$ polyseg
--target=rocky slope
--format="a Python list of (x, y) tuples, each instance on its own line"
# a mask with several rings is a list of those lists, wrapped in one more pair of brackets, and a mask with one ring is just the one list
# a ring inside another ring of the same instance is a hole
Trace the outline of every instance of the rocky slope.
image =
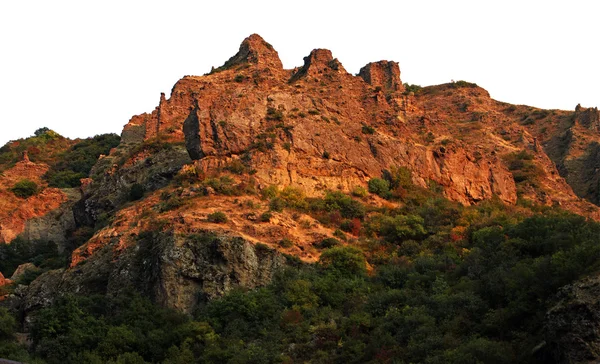
[[(516, 203), (518, 196), (513, 177), (504, 157), (512, 152), (526, 151), (532, 154), (543, 175), (540, 185), (520, 192), (529, 199), (546, 204), (559, 204), (569, 209), (598, 218), (598, 209), (575, 195), (540, 145), (546, 142), (541, 133), (520, 123), (523, 112), (530, 114), (536, 110), (512, 106), (492, 100), (486, 91), (472, 84), (461, 82), (427, 88), (416, 94), (403, 92), (398, 63), (384, 61), (367, 64), (357, 76), (350, 75), (328, 50), (317, 49), (304, 59), (304, 66), (291, 70), (284, 70), (274, 49), (257, 35), (252, 35), (243, 42), (238, 53), (223, 66), (204, 76), (186, 76), (175, 84), (168, 100), (163, 94), (154, 113), (135, 116), (123, 130), (123, 141), (134, 143), (160, 136), (172, 141), (185, 142), (190, 155), (202, 169), (206, 170), (235, 158), (252, 156), (249, 165), (257, 171), (256, 176), (264, 185), (272, 184), (300, 186), (312, 196), (333, 187), (346, 191), (375, 177), (391, 166), (407, 166), (413, 173), (414, 182), (422, 186), (434, 182), (442, 186), (447, 197), (467, 205), (496, 196), (506, 203)], [(567, 113), (552, 112), (548, 122)]]
[(557, 304), (547, 313), (545, 331), (546, 341), (540, 351), (546, 355), (547, 360), (558, 363), (597, 363), (600, 359), (600, 276), (597, 274), (573, 284), (563, 287), (557, 296)]
[[(73, 252), (69, 269), (44, 274), (21, 294), (26, 312), (49, 302), (56, 292), (113, 292), (129, 286), (153, 296), (159, 303), (189, 312), (198, 304), (197, 296), (213, 298), (236, 286), (255, 287), (266, 283), (278, 267), (287, 264), (282, 252), (308, 262), (316, 261), (320, 253), (312, 244), (335, 233), (309, 216), (294, 212), (276, 212), (263, 222), (257, 218), (270, 209), (257, 195), (273, 184), (281, 190), (288, 186), (308, 196), (319, 197), (329, 190), (350, 192), (393, 167), (403, 167), (410, 171), (414, 185), (441, 191), (446, 198), (468, 206), (495, 197), (506, 204), (527, 203), (558, 206), (600, 220), (599, 208), (574, 193), (569, 181), (581, 197), (592, 197), (595, 171), (585, 175), (580, 169), (594, 161), (593, 157), (574, 158), (576, 153), (562, 140), (580, 128), (597, 124), (593, 111), (548, 111), (496, 102), (479, 86), (462, 81), (416, 90), (404, 88), (397, 63), (389, 61), (369, 63), (354, 77), (328, 50), (315, 49), (304, 60), (303, 66), (290, 70), (284, 69), (275, 49), (256, 34), (244, 40), (237, 54), (205, 76), (186, 76), (175, 84), (168, 99), (163, 93), (155, 111), (133, 117), (123, 129), (121, 145), (99, 160), (82, 189), (83, 197), (73, 208), (75, 223), (96, 228), (95, 236)], [(368, 203), (393, 208), (398, 206), (370, 195)], [(228, 221), (210, 221), (214, 212), (224, 212)], [(578, 142), (582, 155), (588, 155), (587, 146)], [(28, 230), (23, 226), (20, 231), (41, 231), (33, 224)], [(592, 188), (591, 195), (580, 192)]]
[[(72, 204), (80, 198), (80, 194), (76, 192), (62, 191), (56, 188), (46, 188), (47, 184), (42, 178), (49, 168), (47, 164), (31, 162), (27, 157), (0, 175), (0, 243), (9, 243), (20, 234), (24, 233), (27, 239), (35, 240), (48, 239), (58, 244), (64, 243), (66, 239), (66, 231), (74, 227), (73, 215), (71, 210)], [(32, 181), (42, 188), (41, 192), (25, 199), (16, 196), (10, 189), (18, 182), (25, 179)]]

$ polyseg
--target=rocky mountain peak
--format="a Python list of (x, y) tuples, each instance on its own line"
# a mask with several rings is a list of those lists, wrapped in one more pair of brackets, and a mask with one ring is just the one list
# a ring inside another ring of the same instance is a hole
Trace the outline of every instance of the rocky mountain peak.
[(314, 49), (308, 56), (304, 57), (304, 66), (292, 77), (295, 79), (307, 76), (316, 77), (325, 73), (333, 71), (337, 73), (347, 74), (347, 73), (340, 62), (336, 58), (334, 59), (330, 50), (324, 49)]
[(404, 91), (404, 88), (400, 78), (400, 70), (398, 62), (382, 60), (383, 61), (369, 63), (360, 69), (359, 76), (365, 80), (369, 84), (375, 87), (380, 87), (385, 90), (390, 91)]
[(283, 69), (283, 66), (276, 50), (258, 34), (252, 34), (241, 43), (238, 53), (229, 59), (221, 68), (227, 69), (237, 65), (248, 64), (252, 64), (259, 65), (273, 69)]

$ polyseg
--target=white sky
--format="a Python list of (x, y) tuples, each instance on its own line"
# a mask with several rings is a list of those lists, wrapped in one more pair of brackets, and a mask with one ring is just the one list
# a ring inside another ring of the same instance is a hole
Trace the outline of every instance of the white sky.
[(494, 99), (517, 104), (571, 110), (579, 103), (585, 106), (600, 106), (600, 70), (598, 60), (600, 2), (592, 0), (548, 1), (514, 0), (492, 1), (325, 1), (148, 1), (54, 1), (0, 0), (0, 146), (9, 140), (30, 136), (37, 128), (46, 126), (68, 137), (84, 137), (107, 132), (119, 133), (132, 115), (152, 111), (159, 101), (160, 91), (168, 94), (178, 79), (187, 74), (201, 75), (222, 64), (236, 52), (242, 40), (252, 33), (258, 33), (275, 47), (286, 69), (302, 65), (302, 59), (314, 48), (329, 48), (350, 73), (356, 73), (366, 63), (383, 59), (399, 61), (403, 81), (425, 86), (459, 80), (474, 82), (487, 89)]

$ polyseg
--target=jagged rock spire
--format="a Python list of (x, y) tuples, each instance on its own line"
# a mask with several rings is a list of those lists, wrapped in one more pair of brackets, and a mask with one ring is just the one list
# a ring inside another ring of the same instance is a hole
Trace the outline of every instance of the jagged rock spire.
[(390, 91), (404, 91), (404, 87), (400, 78), (400, 69), (398, 63), (393, 61), (387, 61), (383, 60), (383, 61), (369, 63), (360, 69), (359, 76), (365, 80), (369, 84), (375, 87), (380, 87), (385, 90)]
[(276, 50), (258, 34), (252, 34), (241, 43), (238, 53), (229, 59), (221, 68), (224, 69), (230, 68), (233, 66), (250, 63), (271, 68), (283, 69), (283, 66)]
[(293, 77), (294, 80), (306, 76), (312, 76), (314, 77), (328, 71), (335, 71), (341, 73), (347, 73), (340, 62), (336, 59), (334, 59), (330, 50), (324, 49), (315, 49), (306, 57), (304, 57), (304, 65)]

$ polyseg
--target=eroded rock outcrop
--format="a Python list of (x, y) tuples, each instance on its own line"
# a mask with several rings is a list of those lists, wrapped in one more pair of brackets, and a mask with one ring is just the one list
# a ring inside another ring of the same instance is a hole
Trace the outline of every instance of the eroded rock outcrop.
[(397, 62), (389, 61), (378, 61), (380, 62), (370, 63), (361, 68), (358, 75), (363, 78), (366, 82), (374, 87), (379, 87), (387, 91), (397, 91), (402, 92), (404, 91), (404, 87), (401, 81), (400, 74), (400, 69)]
[(283, 66), (279, 58), (277, 51), (258, 34), (252, 34), (241, 43), (238, 53), (230, 58), (220, 69), (226, 69), (246, 64), (253, 64), (261, 67), (265, 67), (271, 69), (279, 69), (283, 70)]
[[(433, 87), (417, 96), (404, 95), (398, 63), (391, 61), (368, 63), (356, 77), (348, 73), (328, 49), (315, 49), (305, 58), (303, 67), (284, 71), (276, 51), (258, 35), (252, 35), (243, 42), (238, 53), (212, 73), (204, 76), (187, 76), (176, 83), (168, 99), (162, 96), (158, 107), (153, 113), (136, 117), (125, 127), (124, 134), (138, 140), (143, 128), (144, 139), (149, 140), (158, 136), (167, 140), (185, 142), (191, 159), (198, 160), (199, 168), (207, 172), (213, 166), (223, 166), (229, 158), (245, 157), (262, 184), (296, 185), (304, 188), (309, 195), (318, 195), (333, 187), (347, 191), (357, 185), (365, 185), (368, 179), (381, 176), (382, 171), (393, 166), (403, 166), (412, 170), (414, 183), (425, 187), (432, 181), (443, 187), (446, 197), (467, 205), (497, 196), (506, 203), (516, 203), (517, 187), (503, 157), (517, 150), (526, 150), (543, 138), (519, 125), (520, 116), (504, 113), (505, 104), (494, 101), (484, 89), (463, 81)], [(546, 175), (551, 177), (542, 187), (548, 191), (540, 194), (527, 193), (527, 198), (546, 204), (558, 204), (595, 217), (593, 208), (578, 199), (553, 166), (545, 161), (544, 153), (538, 144), (539, 159)], [(441, 144), (451, 141), (454, 146)]]
[(258, 246), (239, 237), (213, 231), (201, 231), (188, 235), (178, 235), (171, 231), (143, 233), (138, 239), (136, 244), (123, 248), (116, 254), (114, 245), (110, 244), (102, 247), (84, 264), (77, 265), (67, 270), (56, 270), (44, 274), (30, 285), (22, 301), (22, 309), (27, 313), (48, 305), (62, 294), (75, 292), (81, 294), (90, 293), (113, 294), (135, 290), (149, 296), (158, 304), (185, 312), (192, 312), (197, 305), (207, 299), (218, 297), (236, 287), (254, 288), (268, 283), (275, 272), (286, 264), (286, 258), (275, 250)]
[(546, 324), (544, 329), (546, 342), (539, 355), (544, 355), (546, 360), (557, 363), (596, 363), (600, 361), (600, 276), (597, 274), (573, 284), (561, 288), (557, 296), (558, 303), (546, 313)]

